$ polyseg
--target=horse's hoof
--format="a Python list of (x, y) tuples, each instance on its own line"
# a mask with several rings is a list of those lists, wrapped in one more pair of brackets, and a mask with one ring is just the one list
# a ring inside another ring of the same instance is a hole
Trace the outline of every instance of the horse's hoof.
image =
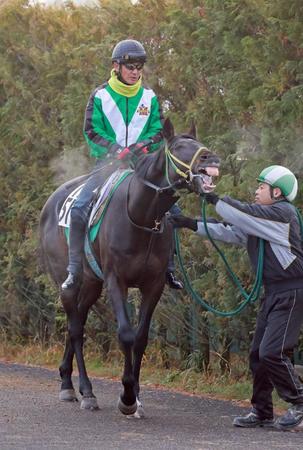
[(80, 407), (81, 409), (92, 410), (99, 410), (99, 405), (98, 407), (97, 399), (94, 397), (83, 397), (81, 403)]
[(77, 396), (76, 398), (75, 390), (73, 389), (62, 389), (59, 394), (59, 400), (61, 401), (65, 401), (74, 402), (78, 401)]
[(137, 398), (137, 409), (135, 414), (133, 415), (137, 418), (141, 418), (140, 419), (145, 417), (145, 413), (142, 403)]
[(145, 412), (142, 403), (137, 398), (137, 409), (135, 413), (126, 417), (130, 418), (141, 419), (145, 418)]
[(125, 405), (121, 399), (120, 397), (118, 403), (118, 408), (122, 414), (127, 415), (132, 415), (136, 412), (137, 408), (137, 402), (136, 402), (132, 405)]

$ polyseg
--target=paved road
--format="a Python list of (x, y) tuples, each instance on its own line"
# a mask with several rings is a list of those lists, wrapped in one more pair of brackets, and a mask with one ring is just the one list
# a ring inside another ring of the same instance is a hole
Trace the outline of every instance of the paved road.
[(65, 403), (58, 400), (59, 381), (57, 372), (41, 368), (0, 363), (0, 450), (51, 450), (55, 449), (70, 450), (128, 450), (132, 449), (143, 450), (235, 450), (239, 449), (256, 450), (303, 449), (303, 431), (293, 432), (283, 432), (259, 429), (236, 429), (231, 426), (232, 417), (245, 411), (242, 408), (229, 402), (187, 395), (146, 387), (142, 387), (142, 396), (147, 417), (140, 420), (123, 417), (116, 408), (116, 404), (120, 389), (120, 383), (101, 379), (93, 379), (94, 391), (98, 398), (100, 410), (95, 412), (80, 410), (79, 403)]

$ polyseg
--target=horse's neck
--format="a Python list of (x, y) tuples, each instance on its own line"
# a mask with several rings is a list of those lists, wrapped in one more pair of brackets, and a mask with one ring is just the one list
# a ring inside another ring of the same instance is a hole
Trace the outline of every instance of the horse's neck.
[(176, 201), (178, 197), (174, 196), (174, 190), (169, 190), (162, 193), (157, 193), (157, 190), (143, 183), (143, 179), (158, 187), (165, 187), (169, 184), (165, 175), (165, 155), (163, 151), (160, 151), (149, 156), (150, 160), (147, 170), (143, 173), (135, 173), (130, 185), (129, 191), (128, 202), (129, 214), (133, 221), (139, 225), (154, 227), (154, 221), (161, 219)]

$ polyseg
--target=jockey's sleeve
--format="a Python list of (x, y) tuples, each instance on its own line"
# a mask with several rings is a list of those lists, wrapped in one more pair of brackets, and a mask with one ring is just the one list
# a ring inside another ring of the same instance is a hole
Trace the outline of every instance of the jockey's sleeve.
[[(210, 235), (214, 240), (216, 240), (245, 247), (247, 242), (247, 236), (239, 227), (232, 225), (226, 224), (220, 223), (207, 223), (207, 228)], [(198, 227), (196, 233), (202, 236), (207, 236), (207, 234), (203, 222), (198, 221), (197, 224)]]
[(284, 246), (289, 246), (289, 236), (290, 222), (289, 215), (285, 209), (285, 202), (279, 202), (269, 205), (264, 205), (244, 203), (227, 196), (217, 202), (216, 207), (216, 212), (226, 221), (240, 228), (243, 233), (261, 238), (276, 244)]

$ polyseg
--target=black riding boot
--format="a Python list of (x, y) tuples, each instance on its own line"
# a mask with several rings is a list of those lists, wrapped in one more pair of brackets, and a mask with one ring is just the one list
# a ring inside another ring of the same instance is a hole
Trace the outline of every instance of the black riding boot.
[(69, 263), (67, 268), (68, 272), (68, 276), (61, 286), (63, 290), (76, 288), (80, 284), (82, 277), (82, 261), (84, 253), (84, 249), (85, 229), (86, 228), (85, 224), (81, 221), (76, 223), (72, 222), (70, 227), (69, 252)]

